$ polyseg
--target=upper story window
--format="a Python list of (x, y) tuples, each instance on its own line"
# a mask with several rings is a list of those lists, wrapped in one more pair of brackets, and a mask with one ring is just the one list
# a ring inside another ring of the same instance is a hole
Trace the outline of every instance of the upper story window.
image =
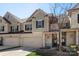
[(70, 28), (70, 23), (64, 23), (63, 28)]
[(77, 18), (78, 24), (79, 22), (79, 15), (78, 13)]
[(36, 23), (36, 28), (44, 28), (44, 20), (37, 20)]
[(26, 25), (25, 26), (25, 30), (32, 30), (32, 24), (28, 24)]
[(0, 29), (0, 31), (4, 31), (4, 26), (1, 26)]

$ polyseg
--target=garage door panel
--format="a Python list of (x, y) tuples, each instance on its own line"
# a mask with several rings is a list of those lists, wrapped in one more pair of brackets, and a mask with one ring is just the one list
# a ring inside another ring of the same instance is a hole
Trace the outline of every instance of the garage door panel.
[(24, 38), (23, 41), (23, 46), (36, 48), (42, 47), (42, 43), (41, 38)]
[(5, 44), (3, 45), (14, 46), (19, 46), (19, 39), (17, 38), (5, 38), (3, 42)]

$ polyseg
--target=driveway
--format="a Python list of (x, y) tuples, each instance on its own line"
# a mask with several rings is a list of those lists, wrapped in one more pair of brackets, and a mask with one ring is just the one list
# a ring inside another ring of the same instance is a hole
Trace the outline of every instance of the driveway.
[(24, 56), (30, 54), (28, 53), (32, 53), (30, 52), (36, 49), (31, 48), (27, 48), (21, 47), (19, 48), (15, 48), (7, 50), (1, 51), (0, 52), (0, 56)]

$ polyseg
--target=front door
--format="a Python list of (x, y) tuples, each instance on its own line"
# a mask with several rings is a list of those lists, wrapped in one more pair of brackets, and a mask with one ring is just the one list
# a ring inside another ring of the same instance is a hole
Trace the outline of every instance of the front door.
[(57, 47), (57, 35), (56, 34), (52, 34), (52, 47)]
[(62, 46), (66, 46), (66, 32), (62, 32)]
[(3, 44), (3, 37), (0, 37), (0, 46), (4, 45)]

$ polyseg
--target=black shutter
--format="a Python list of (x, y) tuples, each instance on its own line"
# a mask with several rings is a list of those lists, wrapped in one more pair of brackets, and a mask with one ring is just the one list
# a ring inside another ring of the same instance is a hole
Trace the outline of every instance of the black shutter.
[(77, 16), (78, 18), (77, 19), (79, 24), (79, 14)]
[(17, 32), (19, 30), (19, 26), (17, 26)]
[(4, 31), (4, 26), (2, 26), (2, 31)]
[(27, 30), (27, 25), (25, 25), (25, 30)]
[(36, 28), (38, 28), (38, 21), (36, 21)]
[(10, 32), (12, 32), (12, 25), (10, 28)]
[(42, 22), (42, 26), (44, 29), (44, 19)]

